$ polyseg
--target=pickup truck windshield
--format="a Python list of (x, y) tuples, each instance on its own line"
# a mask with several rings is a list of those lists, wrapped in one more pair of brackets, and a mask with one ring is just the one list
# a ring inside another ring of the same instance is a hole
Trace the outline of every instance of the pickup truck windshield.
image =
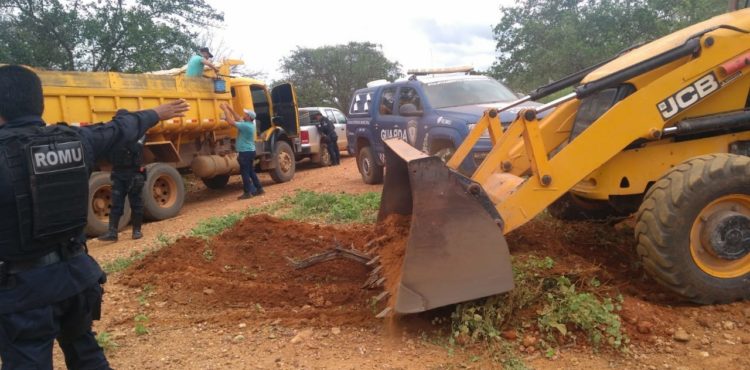
[(517, 98), (509, 89), (497, 81), (490, 79), (469, 79), (465, 80), (453, 80), (428, 83), (424, 83), (424, 90), (431, 105), (436, 109), (457, 106), (472, 105), (516, 100)]

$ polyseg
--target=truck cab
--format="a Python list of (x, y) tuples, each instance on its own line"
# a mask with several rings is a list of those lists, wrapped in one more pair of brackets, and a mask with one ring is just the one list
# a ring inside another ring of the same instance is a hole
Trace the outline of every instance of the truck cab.
[[(489, 77), (469, 74), (471, 68), (464, 69), (422, 70), (409, 71), (411, 77), (390, 83), (384, 81), (372, 83), (366, 88), (357, 90), (352, 97), (346, 131), (349, 152), (357, 156), (358, 168), (365, 183), (374, 184), (382, 182), (384, 162), (384, 139), (399, 138), (425, 153), (438, 156), (447, 161), (485, 111), (491, 108), (501, 108), (518, 99), (512, 91), (499, 82)], [(468, 171), (478, 166), (491, 149), (490, 137), (486, 133), (473, 149), (472, 153), (460, 167)], [(517, 112), (525, 107), (539, 105), (531, 102), (501, 113), (501, 122), (505, 127), (514, 119)]]

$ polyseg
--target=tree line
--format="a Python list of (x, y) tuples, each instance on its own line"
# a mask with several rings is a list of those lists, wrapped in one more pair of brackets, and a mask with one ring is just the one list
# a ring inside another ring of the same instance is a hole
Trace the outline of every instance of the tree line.
[[(143, 0), (136, 2), (117, 0), (0, 0), (0, 63), (20, 63), (48, 69), (98, 71), (139, 72), (180, 67), (198, 47), (199, 33), (193, 30), (202, 30), (223, 24), (223, 14), (203, 0)], [(598, 62), (632, 45), (651, 40), (726, 10), (726, 0), (520, 0), (512, 5), (500, 7), (501, 17), (493, 29), (497, 58), (488, 73), (518, 91), (527, 91)], [(279, 69), (284, 79), (296, 85), (300, 106), (334, 106), (344, 108), (354, 90), (365, 86), (367, 82), (379, 79), (393, 80), (401, 76), (401, 64), (385, 57), (379, 45), (369, 42), (352, 42), (345, 44), (310, 48), (298, 47), (280, 60)]]

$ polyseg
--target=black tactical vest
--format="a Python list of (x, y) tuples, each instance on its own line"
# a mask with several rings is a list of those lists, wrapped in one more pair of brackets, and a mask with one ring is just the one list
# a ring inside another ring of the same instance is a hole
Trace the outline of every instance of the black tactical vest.
[(143, 164), (143, 146), (138, 142), (132, 143), (134, 144), (120, 146), (113, 150), (110, 159), (114, 169), (139, 169)]
[(80, 136), (74, 129), (63, 126), (36, 126), (0, 130), (0, 179), (12, 193), (3, 196), (16, 200), (0, 210), (0, 222), (9, 222), (0, 231), (0, 260), (8, 261), (30, 259), (50, 252), (80, 235), (87, 222), (88, 184), (88, 171), (86, 167), (85, 152)]

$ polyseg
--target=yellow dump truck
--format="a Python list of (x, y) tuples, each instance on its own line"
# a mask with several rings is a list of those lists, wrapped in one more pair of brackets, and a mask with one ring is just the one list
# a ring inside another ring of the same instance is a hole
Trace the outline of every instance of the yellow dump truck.
[[(184, 117), (162, 121), (147, 132), (144, 155), (147, 166), (147, 181), (144, 189), (145, 217), (155, 220), (171, 218), (179, 212), (184, 203), (185, 189), (182, 174), (191, 172), (210, 188), (217, 189), (227, 184), (230, 175), (239, 173), (235, 147), (236, 130), (225, 121), (219, 107), (220, 103), (230, 103), (236, 111), (249, 108), (257, 113), (257, 168), (268, 171), (275, 182), (291, 181), (295, 172), (295, 154), (300, 150), (299, 129), (295, 94), (292, 85), (283, 84), (270, 89), (261, 81), (249, 78), (228, 77), (230, 66), (243, 63), (240, 61), (225, 61), (219, 72), (220, 79), (186, 77), (182, 74), (173, 75), (85, 72), (36, 71), (42, 80), (45, 103), (44, 119), (49, 124), (62, 122), (79, 127), (109, 121), (118, 109), (136, 110), (147, 109), (173, 99), (186, 99), (191, 107)], [(95, 235), (106, 231), (110, 206), (111, 187), (108, 163), (102, 162), (90, 178), (88, 234)], [(130, 220), (129, 206), (119, 226), (124, 227)]]

